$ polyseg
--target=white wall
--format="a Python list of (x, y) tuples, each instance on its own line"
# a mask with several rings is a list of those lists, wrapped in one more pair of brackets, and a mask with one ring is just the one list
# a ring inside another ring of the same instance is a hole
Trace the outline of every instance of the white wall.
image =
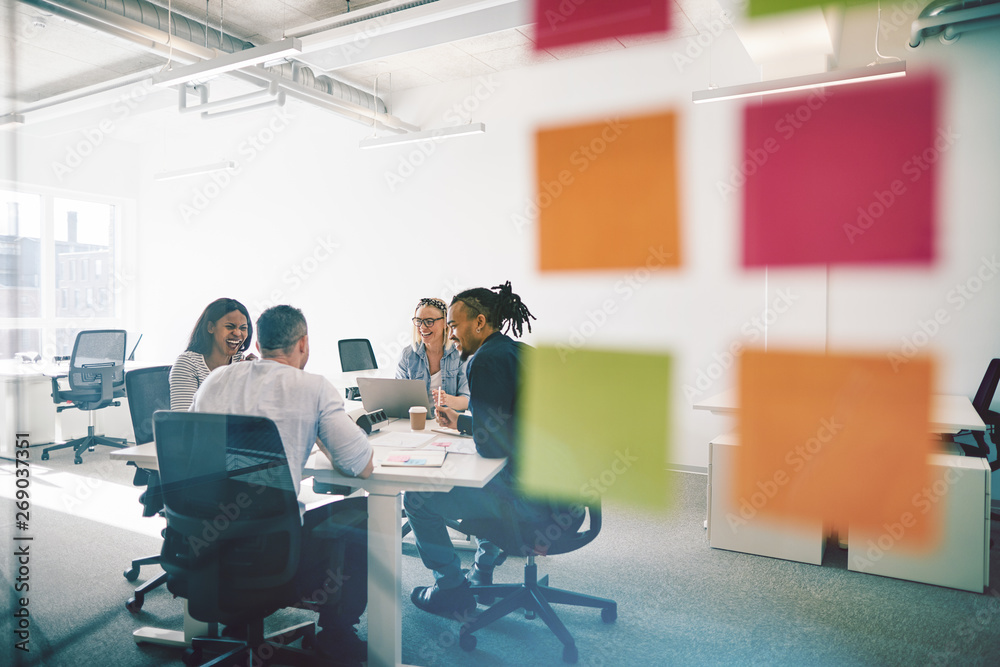
[[(120, 142), (109, 144), (97, 165), (114, 167), (76, 181), (82, 189), (109, 172), (114, 180), (102, 187), (137, 200), (136, 325), (144, 331), (143, 358), (169, 362), (182, 349), (194, 320), (207, 302), (221, 295), (239, 298), (255, 316), (266, 306), (283, 301), (302, 307), (309, 319), (313, 353), (309, 370), (338, 376), (337, 338), (369, 337), (383, 365), (409, 337), (408, 319), (417, 298), (510, 280), (539, 320), (528, 342), (566, 343), (609, 298), (617, 308), (585, 343), (598, 348), (669, 352), (676, 358), (672, 413), (676, 445), (670, 459), (682, 466), (706, 466), (708, 440), (731, 424), (691, 409), (691, 400), (730, 388), (735, 377), (726, 352), (734, 342), (763, 344), (764, 335), (755, 323), (783, 289), (797, 299), (768, 329), (768, 345), (791, 344), (822, 349), (892, 349), (940, 307), (948, 309), (947, 293), (1000, 246), (998, 177), (1000, 46), (994, 32), (967, 36), (951, 48), (935, 43), (907, 57), (913, 70), (927, 60), (940, 60), (947, 86), (945, 117), (962, 138), (942, 159), (940, 261), (931, 269), (831, 269), (744, 271), (739, 266), (741, 233), (739, 195), (723, 199), (716, 184), (728, 180), (741, 151), (741, 106), (735, 102), (692, 107), (689, 93), (712, 82), (722, 85), (755, 79), (758, 73), (730, 31), (682, 68), (675, 56), (691, 45), (685, 39), (493, 75), (489, 93), (474, 80), (395, 93), (392, 113), (428, 128), (448, 124), (453, 104), (476, 100), (472, 121), (487, 123), (488, 133), (442, 143), (399, 183), (386, 183), (420, 148), (402, 147), (359, 152), (356, 142), (371, 130), (290, 101), (286, 112), (265, 111), (214, 121), (178, 117), (174, 111), (132, 116)], [(533, 134), (537, 127), (668, 109), (676, 110), (680, 119), (684, 268), (659, 271), (631, 293), (621, 287), (632, 271), (539, 274), (534, 229), (511, 222), (533, 198)], [(938, 390), (972, 395), (989, 358), (1000, 355), (998, 281), (990, 282), (933, 337), (932, 346), (942, 359)], [(220, 186), (207, 177), (153, 183), (153, 172), (229, 159), (240, 160), (240, 171)], [(45, 169), (21, 170), (22, 178), (45, 181)], [(617, 394), (595, 377), (594, 391)]]

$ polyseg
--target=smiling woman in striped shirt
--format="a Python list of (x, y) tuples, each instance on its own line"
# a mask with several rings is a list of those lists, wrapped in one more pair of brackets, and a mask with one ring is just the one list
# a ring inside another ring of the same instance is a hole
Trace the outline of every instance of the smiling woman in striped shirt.
[[(228, 298), (220, 298), (209, 304), (203, 312), (193, 330), (186, 351), (179, 356), (172, 367), (169, 376), (171, 410), (187, 410), (192, 402), (195, 392), (210, 372), (216, 368), (244, 359), (243, 353), (250, 347), (253, 331), (252, 324), (246, 307), (238, 301)], [(257, 358), (251, 353), (246, 360)]]

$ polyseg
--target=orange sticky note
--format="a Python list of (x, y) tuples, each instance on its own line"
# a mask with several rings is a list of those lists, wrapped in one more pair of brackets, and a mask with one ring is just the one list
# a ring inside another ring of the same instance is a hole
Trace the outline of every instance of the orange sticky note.
[(680, 265), (678, 184), (677, 179), (677, 122), (675, 112), (611, 119), (590, 124), (539, 131), (537, 135), (537, 199), (540, 240), (540, 267), (542, 271), (588, 269), (637, 269), (642, 266), (651, 271)]
[(929, 359), (914, 359), (895, 368), (885, 355), (830, 355), (789, 352), (747, 351), (741, 356), (739, 386), (739, 446), (734, 500), (740, 509), (738, 520), (749, 520), (756, 514), (793, 521), (818, 521), (875, 535), (892, 529), (895, 543), (912, 548), (926, 547), (939, 533), (939, 509), (918, 500), (932, 482), (928, 456), (936, 448), (930, 429), (932, 366)]

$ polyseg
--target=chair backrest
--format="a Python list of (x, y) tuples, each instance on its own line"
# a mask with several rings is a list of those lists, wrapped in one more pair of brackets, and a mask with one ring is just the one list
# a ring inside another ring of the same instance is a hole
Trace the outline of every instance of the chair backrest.
[(999, 383), (1000, 383), (1000, 359), (992, 359), (983, 378), (975, 396), (972, 402), (973, 406), (985, 421), (990, 422), (986, 417), (989, 415), (991, 405)]
[[(70, 362), (68, 377), (70, 390), (79, 394), (92, 394), (94, 398), (87, 400), (76, 397), (71, 399), (83, 409), (95, 409), (106, 406), (113, 397), (124, 395), (124, 366), (126, 334), (125, 330), (84, 330), (77, 334)], [(110, 386), (105, 382), (105, 378), (111, 378)]]
[(301, 522), (297, 500), (280, 436), (274, 423), (265, 417), (161, 411), (154, 414), (153, 424), (167, 526), (161, 559), (170, 592), (188, 599), (191, 617), (207, 622), (233, 623), (268, 614), (292, 601), (299, 557)]
[[(581, 505), (550, 503), (545, 517), (539, 520), (523, 521), (514, 516), (508, 505), (502, 519), (470, 519), (461, 521), (458, 527), (461, 531), (493, 542), (508, 554), (517, 556), (554, 555), (575, 551), (592, 542), (600, 532), (602, 523), (600, 498)], [(589, 517), (586, 530), (580, 529)]]
[(342, 373), (377, 369), (377, 362), (369, 339), (344, 339), (338, 341), (338, 346), (342, 369)]
[(125, 378), (126, 392), (136, 445), (147, 443), (153, 441), (153, 415), (157, 410), (170, 410), (169, 377), (171, 365), (135, 369), (126, 373)]

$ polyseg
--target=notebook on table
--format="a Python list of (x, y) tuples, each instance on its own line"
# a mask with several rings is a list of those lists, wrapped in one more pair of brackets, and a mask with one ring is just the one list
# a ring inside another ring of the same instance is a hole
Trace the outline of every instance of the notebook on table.
[(424, 467), (442, 467), (447, 452), (442, 450), (413, 450), (407, 451), (403, 451), (392, 451), (387, 454), (385, 458), (380, 461), (380, 465), (384, 467), (392, 467), (396, 466), (405, 467), (411, 467), (415, 466)]

